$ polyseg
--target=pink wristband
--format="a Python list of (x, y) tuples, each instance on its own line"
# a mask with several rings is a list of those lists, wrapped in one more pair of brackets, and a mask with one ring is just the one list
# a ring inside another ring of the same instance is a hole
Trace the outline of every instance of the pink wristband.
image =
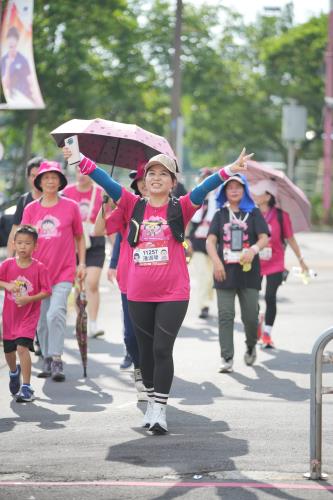
[(91, 174), (97, 167), (97, 166), (93, 161), (86, 157), (82, 155), (83, 156), (79, 164), (79, 167), (82, 174), (87, 175)]
[(223, 181), (227, 180), (230, 176), (226, 171), (226, 170), (224, 167), (220, 169), (219, 172), (218, 172)]
[(258, 245), (256, 244), (252, 245), (250, 248), (255, 252), (253, 253), (258, 254), (260, 250)]

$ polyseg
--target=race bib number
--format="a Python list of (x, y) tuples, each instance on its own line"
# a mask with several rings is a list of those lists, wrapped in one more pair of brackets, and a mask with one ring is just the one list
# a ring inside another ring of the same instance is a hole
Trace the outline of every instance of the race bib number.
[(265, 247), (259, 252), (259, 256), (261, 260), (269, 261), (272, 257), (272, 248), (270, 247)]
[(138, 245), (134, 250), (133, 255), (133, 260), (136, 265), (144, 266), (159, 265), (165, 265), (169, 263), (168, 245), (168, 241), (154, 241), (152, 242), (143, 242)]
[(229, 264), (234, 263), (239, 263), (242, 252), (243, 251), (233, 251), (229, 248), (224, 248), (223, 253), (223, 255), (225, 263)]

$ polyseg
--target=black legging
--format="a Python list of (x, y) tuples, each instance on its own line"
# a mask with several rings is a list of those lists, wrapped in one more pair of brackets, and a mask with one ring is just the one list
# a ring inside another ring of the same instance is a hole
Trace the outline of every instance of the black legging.
[(279, 287), (282, 283), (283, 273), (279, 271), (278, 273), (274, 273), (266, 276), (266, 283), (265, 300), (266, 304), (265, 319), (265, 325), (269, 326), (273, 326), (275, 319), (277, 311), (276, 302), (277, 291)]
[(189, 301), (158, 302), (140, 302), (128, 301), (129, 310), (138, 344), (143, 382), (146, 388), (154, 388), (155, 392), (163, 394), (169, 394), (173, 378), (174, 370), (173, 359), (172, 355), (174, 342), (176, 338), (187, 311)]

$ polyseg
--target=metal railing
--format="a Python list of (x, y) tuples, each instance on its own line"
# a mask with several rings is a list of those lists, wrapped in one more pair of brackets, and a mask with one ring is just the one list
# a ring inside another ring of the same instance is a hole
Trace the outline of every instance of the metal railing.
[(322, 473), (321, 466), (322, 468), (322, 394), (333, 394), (333, 387), (322, 387), (322, 365), (325, 363), (333, 363), (333, 353), (329, 353), (322, 355), (326, 346), (333, 338), (333, 327), (331, 327), (320, 336), (314, 344), (311, 357), (312, 361), (311, 371), (310, 404), (310, 472), (303, 476), (313, 480), (322, 480), (327, 478), (327, 474)]

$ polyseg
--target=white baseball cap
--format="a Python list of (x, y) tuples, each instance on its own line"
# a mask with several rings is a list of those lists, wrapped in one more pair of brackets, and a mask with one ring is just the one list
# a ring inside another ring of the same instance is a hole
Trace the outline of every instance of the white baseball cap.
[(254, 184), (250, 184), (250, 190), (251, 194), (259, 196), (267, 192), (274, 196), (275, 198), (277, 195), (277, 187), (275, 182), (269, 179), (264, 179)]

